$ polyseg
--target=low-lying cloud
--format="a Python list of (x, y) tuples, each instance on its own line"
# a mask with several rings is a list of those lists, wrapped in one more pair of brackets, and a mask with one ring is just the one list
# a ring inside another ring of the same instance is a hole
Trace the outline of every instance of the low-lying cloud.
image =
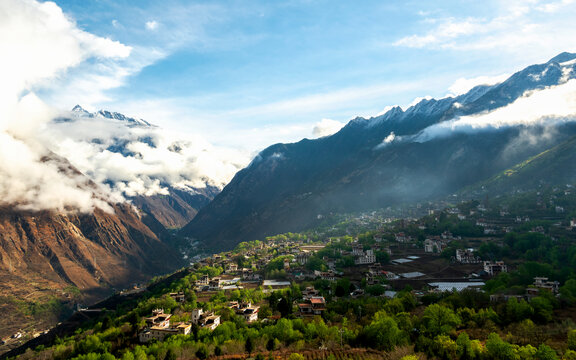
[(99, 117), (87, 118), (74, 118), (69, 122), (56, 122), (49, 125), (44, 133), (43, 141), (59, 154), (69, 160), (72, 164), (99, 184), (108, 184), (114, 192), (125, 196), (168, 194), (168, 186), (189, 190), (196, 188), (203, 188), (207, 185), (223, 188), (238, 170), (248, 164), (249, 159), (248, 154), (227, 148), (215, 147), (199, 136), (173, 133), (156, 127), (130, 127), (121, 121)]
[(540, 125), (553, 125), (576, 120), (576, 79), (572, 79), (560, 85), (548, 87), (541, 90), (529, 91), (512, 103), (506, 106), (487, 113), (460, 117), (428, 127), (415, 136), (413, 140), (417, 142), (425, 142), (436, 138), (449, 136), (455, 133), (470, 133), (485, 130), (492, 130), (506, 127), (523, 125), (527, 126)]

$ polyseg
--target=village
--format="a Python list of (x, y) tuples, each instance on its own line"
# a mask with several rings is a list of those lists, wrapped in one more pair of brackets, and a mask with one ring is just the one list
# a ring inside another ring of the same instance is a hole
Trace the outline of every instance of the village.
[[(263, 295), (299, 287), (299, 297), (293, 299), (287, 310), (289, 315), (304, 318), (323, 315), (332, 301), (345, 298), (356, 299), (367, 296), (394, 298), (398, 291), (409, 289), (418, 298), (435, 293), (469, 290), (483, 291), (487, 281), (518, 266), (521, 261), (513, 260), (508, 263), (485, 251), (485, 247), (500, 246), (504, 235), (524, 227), (531, 222), (527, 216), (511, 216), (506, 208), (488, 209), (485, 204), (474, 203), (463, 208), (454, 207), (442, 210), (429, 210), (428, 215), (420, 219), (402, 219), (395, 222), (387, 220), (381, 223), (379, 228), (353, 237), (349, 235), (328, 238), (324, 241), (313, 241), (301, 234), (289, 234), (270, 237), (265, 240), (240, 244), (235, 250), (198, 259), (192, 267), (199, 273), (192, 285), (197, 303), (209, 303), (218, 293), (226, 299), (234, 290), (261, 291)], [(191, 311), (189, 321), (170, 324), (170, 314), (165, 314), (163, 309), (156, 309), (146, 320), (146, 326), (139, 335), (139, 341), (162, 340), (170, 334), (189, 334), (192, 327), (213, 330), (222, 322), (218, 311), (206, 311), (199, 307)], [(258, 304), (250, 301), (229, 301), (225, 306), (247, 323), (278, 319), (279, 315), (270, 309), (262, 298)], [(560, 283), (545, 276), (534, 276), (532, 284), (522, 293), (498, 292), (490, 295), (490, 301), (506, 301), (512, 297), (529, 301), (543, 290), (548, 291), (555, 296), (559, 294)], [(556, 216), (547, 231), (540, 225), (528, 229), (528, 233), (536, 233), (546, 236), (559, 232), (573, 237), (576, 230), (576, 219), (563, 223), (563, 216)], [(472, 233), (467, 236), (457, 235), (445, 230), (438, 234), (436, 225), (447, 219), (472, 226)], [(368, 213), (354, 219), (355, 223), (374, 224)], [(168, 295), (178, 302), (186, 302), (185, 292), (175, 292)], [(554, 212), (561, 215), (564, 209), (555, 206)]]
[[(139, 347), (150, 349), (182, 339), (196, 343), (194, 353), (197, 358), (205, 358), (202, 354), (235, 354), (250, 351), (254, 346), (260, 351), (295, 351), (300, 345), (282, 336), (267, 333), (285, 326), (322, 326), (339, 329), (331, 335), (329, 344), (317, 337), (314, 344), (322, 349), (345, 349), (343, 333), (359, 326), (365, 327), (356, 335), (348, 334), (348, 351), (353, 351), (355, 337), (366, 346), (373, 344), (361, 334), (369, 334), (375, 313), (381, 310), (402, 313), (403, 309), (419, 310), (445, 299), (476, 299), (478, 317), (488, 311), (499, 324), (522, 319), (506, 318), (508, 304), (531, 308), (534, 321), (551, 321), (551, 304), (567, 303), (566, 278), (561, 277), (570, 263), (565, 257), (573, 253), (576, 225), (575, 212), (563, 197), (572, 195), (568, 188), (524, 197), (520, 205), (508, 199), (458, 202), (454, 206), (445, 202), (414, 205), (408, 210), (385, 209), (366, 213), (342, 215), (339, 220), (306, 232), (281, 234), (238, 244), (234, 250), (190, 257), (190, 265), (175, 273), (152, 280), (148, 285), (137, 284), (94, 306), (78, 306), (76, 318), (94, 319), (103, 339), (109, 331), (124, 331), (123, 344), (138, 352)], [(30, 338), (30, 334), (22, 331), (5, 341), (14, 345)], [(394, 218), (391, 213), (413, 214), (424, 212), (425, 216)], [(246, 335), (250, 330), (268, 334), (260, 339)], [(217, 341), (218, 345), (200, 345), (205, 341)], [(238, 329), (244, 335), (235, 337), (232, 329)]]

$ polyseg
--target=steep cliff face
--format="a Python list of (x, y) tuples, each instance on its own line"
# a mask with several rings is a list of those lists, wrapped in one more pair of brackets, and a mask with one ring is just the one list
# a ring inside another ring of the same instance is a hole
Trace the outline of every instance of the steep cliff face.
[[(91, 214), (64, 214), (47, 211), (39, 212), (27, 212), (17, 211), (5, 206), (0, 209), (0, 275), (14, 283), (29, 279), (40, 279), (47, 284), (63, 287), (73, 285), (82, 290), (91, 290), (103, 287), (119, 287), (135, 282), (145, 280), (156, 274), (173, 270), (181, 264), (175, 251), (164, 244), (158, 238), (142, 221), (139, 215), (130, 205), (114, 205), (114, 215), (97, 209)], [(3, 287), (11, 285), (3, 281)]]

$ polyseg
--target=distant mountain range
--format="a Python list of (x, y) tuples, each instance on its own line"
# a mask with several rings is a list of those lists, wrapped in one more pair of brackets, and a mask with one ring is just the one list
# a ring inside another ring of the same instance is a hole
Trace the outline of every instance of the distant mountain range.
[[(273, 145), (261, 152), (248, 167), (238, 172), (231, 182), (181, 230), (180, 235), (199, 240), (207, 247), (216, 250), (230, 249), (240, 242), (289, 231), (298, 231), (314, 225), (325, 214), (377, 208), (446, 196), (487, 180), (522, 163), (538, 164), (529, 177), (540, 171), (548, 171), (547, 178), (553, 178), (551, 171), (563, 170), (562, 181), (575, 180), (576, 163), (557, 159), (571, 159), (576, 125), (569, 99), (561, 106), (554, 105), (575, 86), (576, 54), (563, 53), (543, 64), (534, 65), (516, 73), (500, 84), (477, 86), (464, 95), (422, 101), (406, 110), (396, 106), (383, 115), (371, 119), (355, 118), (336, 134), (315, 140), (305, 139), (297, 143)], [(549, 163), (557, 163), (554, 167), (546, 168)]]

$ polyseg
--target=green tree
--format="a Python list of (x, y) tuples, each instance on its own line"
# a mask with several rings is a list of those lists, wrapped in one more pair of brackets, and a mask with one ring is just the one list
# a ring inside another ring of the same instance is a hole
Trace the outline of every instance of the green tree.
[(366, 346), (384, 350), (386, 351), (390, 351), (398, 345), (404, 344), (407, 340), (407, 336), (398, 326), (394, 319), (386, 314), (386, 313), (382, 311), (375, 314), (374, 319), (371, 324), (364, 328), (359, 337), (361, 342), (363, 342)]
[(338, 297), (342, 297), (348, 295), (350, 292), (350, 280), (347, 278), (341, 278), (336, 282), (334, 294)]
[(517, 358), (516, 354), (512, 345), (502, 340), (497, 333), (491, 333), (488, 337), (486, 342), (486, 346), (487, 354), (489, 359), (500, 360), (516, 360)]
[(281, 314), (282, 317), (286, 317), (292, 313), (292, 302), (284, 297), (282, 297), (279, 301), (277, 306), (278, 310)]
[(537, 296), (531, 300), (530, 304), (534, 310), (534, 319), (538, 322), (544, 323), (552, 320), (553, 316), (553, 304), (546, 298), (541, 296)]
[(306, 263), (305, 268), (311, 271), (318, 270), (316, 271), (321, 271), (327, 269), (327, 265), (325, 261), (320, 258), (316, 256), (311, 256)]
[(512, 298), (508, 300), (506, 306), (506, 310), (507, 320), (510, 322), (516, 322), (532, 317), (534, 309), (522, 298), (519, 302), (516, 298)]
[(565, 282), (565, 284), (560, 289), (560, 293), (562, 297), (566, 300), (571, 303), (575, 303), (576, 301), (576, 279), (570, 279)]
[(557, 360), (559, 359), (556, 353), (552, 348), (547, 345), (543, 344), (541, 344), (535, 354), (534, 357), (539, 360)]
[(214, 349), (214, 354), (215, 356), (219, 356), (222, 355), (222, 348), (218, 345), (216, 345)]
[(272, 351), (275, 350), (276, 345), (275, 342), (276, 339), (272, 337), (270, 338), (269, 338), (266, 344), (266, 348), (268, 351)]
[(172, 348), (169, 348), (166, 353), (165, 357), (163, 358), (166, 360), (176, 360), (177, 358), (177, 356), (175, 352)]
[(573, 330), (568, 331), (567, 338), (567, 345), (570, 350), (575, 350), (576, 352), (576, 329), (571, 329)]
[(456, 328), (461, 323), (461, 319), (455, 314), (453, 310), (442, 305), (438, 304), (432, 304), (426, 308), (422, 317), (423, 332), (430, 336), (434, 336), (442, 334), (446, 334)]
[(434, 353), (442, 359), (457, 359), (457, 353), (458, 347), (455, 341), (450, 338), (449, 336), (445, 335), (438, 335), (433, 342)]

